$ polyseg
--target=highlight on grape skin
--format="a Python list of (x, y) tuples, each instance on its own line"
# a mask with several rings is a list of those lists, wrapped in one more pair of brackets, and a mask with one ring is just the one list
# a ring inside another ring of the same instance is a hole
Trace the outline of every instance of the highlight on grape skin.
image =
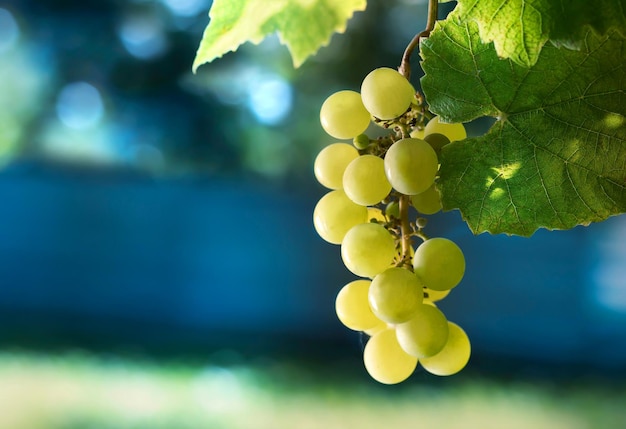
[(319, 236), (326, 241), (333, 244), (341, 244), (347, 232), (354, 226), (367, 221), (368, 212), (367, 208), (359, 205), (350, 200), (342, 190), (335, 190), (326, 194), (320, 199), (315, 207), (313, 214), (313, 221), (315, 229)]
[(393, 119), (400, 116), (406, 112), (414, 98), (415, 94), (415, 90), (408, 80), (397, 71), (390, 68), (383, 67), (374, 70), (368, 74), (362, 82), (361, 91), (361, 96), (365, 107), (371, 114), (377, 118), (385, 120)]
[(339, 139), (351, 139), (364, 132), (368, 126), (371, 118), (369, 113), (364, 106), (360, 94), (354, 91), (344, 90), (335, 93), (328, 97), (324, 102), (320, 110), (320, 121), (323, 128), (330, 136)]

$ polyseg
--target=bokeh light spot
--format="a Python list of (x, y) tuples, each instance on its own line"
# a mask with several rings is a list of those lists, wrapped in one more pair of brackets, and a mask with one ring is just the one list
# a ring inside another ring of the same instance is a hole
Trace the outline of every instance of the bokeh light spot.
[(137, 58), (145, 60), (156, 58), (162, 55), (167, 51), (169, 44), (163, 29), (162, 25), (157, 19), (145, 16), (127, 18), (122, 24), (118, 31), (118, 35), (126, 50), (132, 55)]
[(93, 86), (85, 82), (74, 82), (63, 87), (57, 99), (56, 108), (57, 115), (60, 121), (66, 126), (73, 129), (83, 129), (88, 128), (98, 123), (102, 117), (104, 112), (103, 104), (101, 96), (98, 90)]
[(20, 33), (19, 28), (15, 19), (13, 15), (6, 9), (0, 8), (0, 53), (8, 50), (12, 48), (16, 43), (19, 38)]
[(268, 125), (274, 125), (280, 123), (291, 112), (293, 94), (291, 86), (285, 81), (279, 78), (272, 77), (259, 82), (253, 89), (252, 87), (249, 95), (248, 106), (259, 122)]

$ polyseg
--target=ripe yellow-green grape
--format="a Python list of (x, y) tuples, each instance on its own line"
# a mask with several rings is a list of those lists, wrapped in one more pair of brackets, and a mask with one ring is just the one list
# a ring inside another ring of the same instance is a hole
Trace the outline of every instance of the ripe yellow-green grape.
[(418, 362), (417, 358), (408, 354), (402, 350), (397, 340), (394, 328), (388, 328), (377, 333), (369, 339), (365, 347), (363, 356), (365, 368), (372, 378), (377, 381), (384, 384), (397, 384), (407, 379), (414, 371)]
[(335, 305), (336, 313), (342, 324), (350, 329), (357, 331), (364, 331), (374, 328), (382, 322), (375, 316), (370, 307), (368, 296), (369, 288), (372, 281), (366, 280), (357, 280), (347, 284), (341, 289), (336, 298)]
[(367, 222), (367, 211), (366, 207), (356, 204), (348, 198), (342, 190), (335, 190), (328, 193), (321, 198), (314, 209), (313, 216), (315, 230), (322, 239), (333, 244), (341, 244), (344, 237), (349, 230), (356, 225)]
[(392, 263), (395, 253), (395, 242), (393, 237), (382, 225), (374, 223), (363, 223), (353, 227), (346, 233), (341, 246), (341, 254), (344, 264), (350, 271), (358, 276), (372, 278), (386, 269)]
[(471, 354), (471, 347), (469, 339), (465, 331), (456, 324), (452, 322), (448, 322), (449, 333), (447, 342), (441, 351), (433, 356), (420, 359), (420, 362), (424, 369), (435, 375), (446, 376), (455, 374), (462, 370), (468, 362)]
[(374, 278), (369, 289), (369, 300), (370, 306), (374, 314), (380, 319), (391, 324), (399, 324), (410, 320), (414, 315), (423, 300), (423, 287), (417, 276), (407, 269), (396, 267), (386, 269)]
[(384, 158), (384, 169), (387, 179), (394, 189), (403, 194), (408, 195), (414, 195), (426, 191), (434, 182), (438, 169), (438, 159), (434, 150), (428, 143), (423, 140), (412, 138), (405, 138), (394, 143), (388, 150)]
[(343, 185), (343, 174), (348, 164), (360, 155), (354, 146), (344, 143), (334, 143), (323, 148), (316, 157), (314, 164), (314, 174), (320, 184), (330, 189), (342, 189)]
[(414, 272), (420, 279), (426, 287), (433, 290), (442, 291), (451, 289), (457, 285), (461, 280), (464, 274), (465, 268), (465, 261), (463, 253), (459, 247), (449, 239), (439, 237), (427, 240), (421, 244), (417, 248), (413, 257)]
[(351, 139), (364, 132), (370, 123), (371, 116), (364, 106), (360, 95), (357, 91), (343, 90), (330, 95), (323, 103), (320, 112), (320, 121), (323, 128), (330, 136), (339, 139)]
[(424, 134), (425, 136), (436, 133), (441, 134), (447, 137), (451, 142), (465, 139), (467, 137), (467, 133), (462, 123), (447, 123), (441, 122), (439, 116), (435, 116), (427, 123), (424, 129)]
[(441, 197), (435, 185), (433, 184), (425, 191), (415, 195), (411, 195), (411, 202), (414, 207), (421, 213), (426, 215), (430, 215), (436, 213), (442, 209)]
[(388, 195), (391, 190), (391, 186), (385, 174), (384, 163), (382, 159), (376, 156), (367, 154), (360, 156), (352, 161), (345, 169), (343, 177), (343, 188), (349, 198), (356, 203), (365, 206), (375, 205), (381, 201)]
[(404, 351), (413, 356), (420, 358), (432, 356), (440, 352), (443, 348), (447, 341), (449, 329), (446, 317), (439, 309), (434, 306), (426, 304), (421, 304), (416, 309), (413, 316), (409, 321), (400, 324), (396, 326), (396, 334), (400, 345)]
[(406, 112), (414, 98), (415, 94), (415, 90), (408, 80), (397, 71), (393, 69), (382, 67), (374, 70), (368, 74), (362, 82), (361, 91), (361, 96), (365, 107), (371, 114), (377, 118), (385, 120), (393, 119), (400, 116)]

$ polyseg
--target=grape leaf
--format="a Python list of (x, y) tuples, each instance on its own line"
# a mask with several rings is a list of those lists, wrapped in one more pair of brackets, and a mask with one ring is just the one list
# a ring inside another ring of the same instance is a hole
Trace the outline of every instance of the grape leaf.
[(534, 66), (527, 68), (499, 58), (492, 43), (482, 43), (475, 22), (460, 23), (452, 16), (438, 24), (430, 37), (421, 44), (422, 66), (425, 72), (422, 87), (431, 110), (447, 121), (465, 122), (481, 116), (492, 116), (498, 119), (486, 135), (447, 145), (442, 152), (440, 186), (445, 210), (459, 208), (473, 232), (508, 233), (529, 236), (538, 228), (563, 229), (602, 220), (626, 210), (626, 40), (614, 32), (601, 38), (590, 31), (580, 52), (546, 45)]
[(626, 35), (626, 6), (624, 0), (571, 0), (567, 1), (545, 0), (459, 0), (458, 7), (459, 15), (462, 20), (472, 20), (478, 23), (481, 39), (485, 42), (494, 41), (495, 48), (499, 56), (511, 59), (521, 65), (532, 66), (537, 60), (540, 51), (548, 39), (558, 44), (580, 48), (587, 31), (587, 25), (603, 35), (612, 28), (619, 30), (622, 35)]
[(257, 45), (268, 35), (278, 31), (280, 42), (287, 46), (292, 56), (294, 66), (298, 67), (311, 55), (317, 52), (319, 47), (327, 45), (334, 32), (344, 33), (348, 21), (355, 11), (363, 11), (366, 6), (366, 0), (271, 0), (214, 0), (209, 16), (210, 20), (202, 39), (193, 64), (194, 73), (200, 65), (220, 57), (226, 53), (235, 50), (248, 40)]

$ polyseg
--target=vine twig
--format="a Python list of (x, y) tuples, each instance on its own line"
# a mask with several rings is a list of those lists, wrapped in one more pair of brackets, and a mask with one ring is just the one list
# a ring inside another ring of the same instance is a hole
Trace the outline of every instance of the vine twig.
[(399, 72), (408, 79), (410, 78), (411, 69), (410, 64), (410, 58), (415, 48), (419, 43), (422, 38), (429, 36), (434, 27), (438, 14), (438, 0), (429, 0), (428, 9), (428, 14), (426, 28), (422, 31), (414, 36), (406, 48), (403, 55), (400, 67), (398, 69)]

